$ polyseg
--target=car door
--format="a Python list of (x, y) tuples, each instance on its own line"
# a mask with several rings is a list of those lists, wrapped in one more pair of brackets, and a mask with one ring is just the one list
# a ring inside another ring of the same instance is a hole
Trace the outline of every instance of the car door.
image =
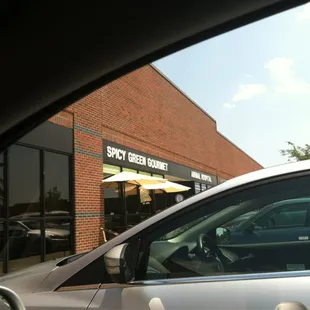
[[(210, 241), (217, 228), (241, 215), (265, 205), (286, 199), (300, 198), (310, 195), (309, 179), (308, 175), (295, 177), (291, 175), (274, 180), (269, 180), (227, 192), (223, 193), (217, 197), (212, 197), (205, 201), (200, 201), (181, 212), (159, 223), (154, 227), (147, 228), (138, 238), (141, 246), (136, 258), (137, 263), (134, 280), (127, 283), (102, 283), (89, 308), (90, 309), (163, 309), (167, 310), (178, 309), (231, 309), (275, 309), (280, 303), (293, 301), (300, 302), (310, 308), (310, 296), (307, 291), (310, 284), (310, 274), (308, 265), (301, 271), (292, 271), (288, 269), (283, 272), (271, 269), (262, 261), (256, 260), (251, 269), (245, 268), (241, 262), (245, 259), (234, 252), (232, 256), (218, 255), (211, 258), (210, 251), (205, 253), (198, 250), (200, 246), (199, 241), (202, 235), (207, 235)], [(237, 268), (229, 268), (235, 259), (239, 264)], [(288, 264), (290, 260), (289, 256), (281, 259)], [(201, 221), (192, 223), (201, 217), (206, 217)], [(302, 260), (303, 253), (295, 253)], [(219, 268), (219, 259), (224, 267)], [(184, 231), (184, 224), (189, 228)], [(215, 239), (210, 244), (214, 247)], [(170, 239), (162, 238), (168, 235)], [(295, 309), (296, 305), (289, 309)]]
[[(250, 310), (275, 309), (280, 303), (298, 300), (309, 306), (310, 302), (307, 287), (310, 283), (309, 277), (274, 277), (276, 278), (260, 276), (260, 279), (252, 279), (249, 275), (248, 280), (237, 276), (235, 277), (225, 278), (193, 279), (165, 282), (167, 281), (159, 281), (155, 283), (136, 284), (120, 287), (114, 287), (102, 284), (101, 288), (93, 299), (89, 309), (121, 309), (132, 310), (136, 309), (145, 310), (205, 309), (209, 310)], [(295, 286), (301, 289), (292, 291)], [(292, 310), (296, 308), (288, 308)]]

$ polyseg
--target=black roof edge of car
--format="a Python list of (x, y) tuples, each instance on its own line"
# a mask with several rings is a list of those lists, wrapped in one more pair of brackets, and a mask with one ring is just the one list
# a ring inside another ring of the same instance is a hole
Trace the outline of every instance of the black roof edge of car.
[[(18, 121), (10, 127), (0, 133), (0, 152), (4, 150), (19, 139), (52, 116), (61, 111), (68, 106), (72, 104), (96, 90), (124, 75), (150, 63), (198, 43), (230, 31), (290, 9), (299, 6), (308, 2), (308, 0), (278, 0), (268, 5), (222, 22), (213, 26), (190, 34), (163, 46), (160, 46), (156, 49), (146, 52), (148, 53), (135, 56), (131, 61), (123, 63), (109, 72), (106, 72), (92, 80), (86, 82), (75, 89), (70, 91), (58, 98), (53, 100), (47, 105), (40, 104), (36, 103), (36, 111), (32, 114)], [(7, 20), (10, 20), (8, 16)], [(69, 82), (72, 84), (72, 80)]]

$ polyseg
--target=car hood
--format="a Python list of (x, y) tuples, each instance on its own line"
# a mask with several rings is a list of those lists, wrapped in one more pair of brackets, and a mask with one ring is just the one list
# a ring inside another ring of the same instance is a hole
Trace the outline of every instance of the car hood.
[(14, 291), (18, 294), (29, 293), (33, 292), (42, 282), (55, 268), (60, 268), (55, 265), (62, 259), (55, 260), (38, 264), (20, 271), (13, 272), (7, 275), (0, 277), (0, 285), (6, 286)]
[(70, 235), (70, 231), (63, 229), (49, 228), (45, 230), (46, 234), (49, 235), (61, 236), (66, 237)]

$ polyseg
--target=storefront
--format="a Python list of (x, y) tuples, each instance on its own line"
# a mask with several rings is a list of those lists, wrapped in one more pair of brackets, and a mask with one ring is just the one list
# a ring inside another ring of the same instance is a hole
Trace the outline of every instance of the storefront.
[[(209, 188), (217, 184), (217, 180), (216, 176), (192, 169), (188, 167), (127, 147), (111, 141), (103, 140), (103, 168), (104, 178), (106, 178), (123, 171), (127, 171), (161, 178), (190, 187), (190, 190), (177, 193), (167, 193), (162, 190), (150, 191), (146, 192), (137, 186), (120, 183), (117, 188), (104, 188), (105, 227), (113, 231), (120, 232), (140, 222), (156, 213), (161, 211), (172, 205)], [(126, 199), (125, 208), (123, 206), (122, 199)], [(121, 187), (125, 186), (125, 190)]]

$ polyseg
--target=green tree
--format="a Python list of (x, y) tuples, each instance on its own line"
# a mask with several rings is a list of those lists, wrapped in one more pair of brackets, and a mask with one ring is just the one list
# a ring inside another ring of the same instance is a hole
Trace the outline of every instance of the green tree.
[(288, 156), (288, 162), (293, 162), (305, 160), (310, 159), (310, 144), (305, 144), (305, 146), (304, 147), (298, 146), (291, 142), (287, 142), (287, 143), (289, 146), (289, 148), (280, 150), (281, 155), (284, 156)]

